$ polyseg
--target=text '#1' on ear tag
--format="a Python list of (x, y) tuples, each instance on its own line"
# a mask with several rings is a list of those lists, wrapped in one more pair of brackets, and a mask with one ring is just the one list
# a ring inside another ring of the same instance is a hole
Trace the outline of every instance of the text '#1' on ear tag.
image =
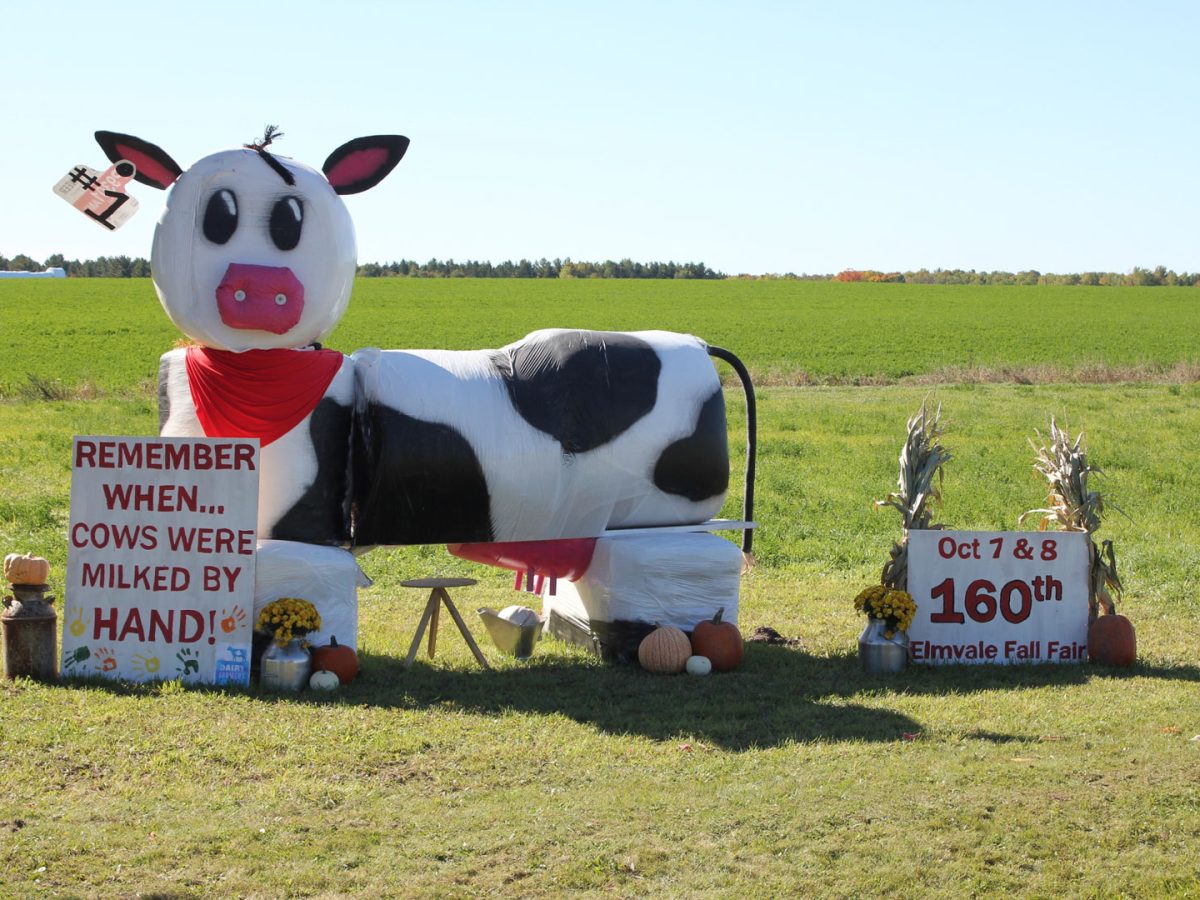
[(126, 186), (136, 173), (136, 166), (128, 160), (120, 160), (102, 172), (81, 164), (75, 167), (56, 183), (53, 189), (56, 194), (109, 230), (115, 230), (131, 218), (138, 209), (138, 201), (126, 192)]

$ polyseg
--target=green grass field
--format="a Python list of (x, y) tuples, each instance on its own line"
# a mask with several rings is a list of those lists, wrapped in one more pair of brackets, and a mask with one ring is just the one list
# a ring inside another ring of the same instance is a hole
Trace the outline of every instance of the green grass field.
[[(366, 346), (463, 349), (499, 346), (545, 326), (632, 330), (657, 328), (694, 333), (745, 358), (759, 383), (887, 382), (907, 378), (955, 382), (964, 380), (1085, 381), (1127, 376), (1177, 380), (1200, 369), (1200, 356), (1192, 340), (1200, 313), (1200, 290), (1188, 288), (974, 287), (767, 281), (754, 282), (468, 279), (360, 279), (345, 319), (329, 337), (328, 346), (347, 352)], [(57, 383), (71, 396), (150, 394), (156, 370), (150, 362), (179, 338), (146, 279), (77, 279), (62, 281), (0, 281), (0, 397), (40, 396), (28, 378)]]
[[(400, 666), (424, 599), (398, 582), (436, 570), (481, 579), (458, 598), (463, 607), (513, 603), (510, 578), (425, 547), (371, 552), (362, 562), (377, 584), (361, 593), (363, 675), (331, 698), (146, 685), (0, 683), (0, 895), (320, 896), (361, 895), (593, 894), (690, 896), (873, 895), (1200, 896), (1200, 671), (1195, 634), (1200, 546), (1200, 494), (1194, 436), (1200, 432), (1200, 383), (1144, 379), (1190, 359), (1185, 338), (1197, 330), (1187, 290), (960, 289), (854, 285), (457, 282), (364, 282), (331, 346), (496, 346), (546, 324), (687, 329), (738, 351), (757, 373), (807, 372), (844, 378), (936, 372), (959, 366), (1144, 365), (1135, 384), (954, 384), (764, 388), (761, 394), (758, 565), (744, 578), (740, 622), (745, 632), (764, 624), (803, 641), (798, 649), (752, 645), (739, 672), (703, 679), (656, 677), (544, 640), (526, 665), (487, 652), (497, 672), (480, 672), (455, 633), (444, 630), (436, 662)], [(1053, 414), (1088, 432), (1092, 456), (1107, 472), (1102, 485), (1133, 521), (1112, 514), (1101, 533), (1115, 541), (1141, 657), (1128, 672), (1085, 666), (914, 669), (890, 679), (860, 673), (852, 595), (878, 574), (899, 519), (870, 505), (892, 488), (905, 418), (926, 398), (942, 405), (951, 451), (940, 519), (959, 528), (1014, 528), (1017, 514), (1044, 501), (1026, 439)], [(70, 440), (75, 433), (153, 434), (157, 418), (149, 383), (158, 353), (175, 338), (144, 282), (67, 282), (55, 300), (0, 283), (5, 394), (20, 399), (29, 371), (75, 388), (87, 380), (107, 394), (95, 400), (0, 401), (0, 548), (47, 555), (58, 594), (64, 577)], [(82, 354), (63, 310), (90, 296), (94, 315), (139, 311)], [(957, 317), (951, 351), (908, 336), (938, 312)], [(42, 369), (13, 365), (22, 330)], [(731, 424), (740, 422), (738, 392), (728, 391)], [(1065, 349), (1064, 334), (1085, 334), (1088, 344)]]

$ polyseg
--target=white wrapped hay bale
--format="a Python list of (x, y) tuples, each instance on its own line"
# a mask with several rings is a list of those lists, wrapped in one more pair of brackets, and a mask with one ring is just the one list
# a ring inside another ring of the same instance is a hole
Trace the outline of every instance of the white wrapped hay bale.
[(723, 619), (737, 624), (742, 554), (737, 545), (713, 533), (671, 533), (599, 538), (592, 562), (584, 576), (576, 582), (559, 582), (556, 595), (543, 597), (549, 632), (560, 639), (589, 646), (602, 657), (626, 660), (636, 659), (637, 647), (643, 637), (657, 625), (672, 625), (689, 632), (700, 621), (711, 618), (718, 608), (725, 607)]
[(356, 545), (525, 541), (596, 536), (608, 528), (695, 524), (713, 517), (723, 505), (729, 477), (724, 398), (705, 343), (693, 336), (658, 332), (624, 333), (547, 329), (498, 350), (460, 351), (363, 349), (353, 354), (357, 391), (354, 480)]
[(357, 589), (372, 583), (359, 567), (353, 555), (343, 549), (284, 541), (265, 540), (259, 542), (257, 551), (254, 614), (256, 620), (263, 607), (274, 600), (284, 597), (295, 597), (307, 600), (315, 606), (322, 620), (322, 628), (306, 637), (314, 646), (327, 643), (335, 635), (339, 643), (357, 649), (358, 611)]

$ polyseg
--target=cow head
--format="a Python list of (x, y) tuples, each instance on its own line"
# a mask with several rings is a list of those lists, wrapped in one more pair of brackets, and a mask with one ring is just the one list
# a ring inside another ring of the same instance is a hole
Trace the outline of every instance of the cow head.
[(128, 159), (137, 166), (136, 181), (169, 191), (164, 211), (156, 227), (151, 258), (154, 285), (167, 315), (184, 334), (208, 347), (233, 351), (303, 347), (319, 340), (336, 325), (348, 303), (357, 264), (353, 225), (340, 195), (365, 191), (383, 179), (401, 159), (409, 143), (406, 137), (387, 135), (358, 138), (334, 150), (320, 171), (271, 153), (259, 144), (205, 156), (185, 172), (161, 148), (132, 136), (98, 131), (95, 136), (110, 160)]

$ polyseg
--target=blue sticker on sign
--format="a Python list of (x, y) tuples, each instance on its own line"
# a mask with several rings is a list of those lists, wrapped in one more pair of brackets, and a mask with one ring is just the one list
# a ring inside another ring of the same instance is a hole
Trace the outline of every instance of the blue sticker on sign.
[[(228, 645), (219, 645), (217, 649), (218, 656), (216, 663), (214, 683), (218, 685), (230, 684), (241, 685), (248, 685), (250, 676), (250, 661), (248, 652), (245, 648)], [(221, 657), (222, 652), (227, 655)]]

